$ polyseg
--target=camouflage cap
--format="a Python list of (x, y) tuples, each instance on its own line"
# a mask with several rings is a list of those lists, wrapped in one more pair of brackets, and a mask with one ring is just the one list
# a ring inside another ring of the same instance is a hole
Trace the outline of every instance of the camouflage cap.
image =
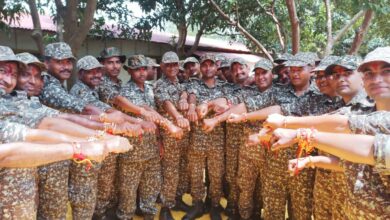
[(234, 63), (238, 63), (242, 65), (247, 65), (247, 63), (244, 59), (240, 57), (236, 57), (236, 58), (231, 59), (230, 65), (233, 65)]
[(282, 54), (278, 54), (276, 59), (274, 59), (274, 62), (280, 64), (293, 58), (294, 56), (292, 54), (288, 53), (284, 53)]
[(83, 57), (77, 61), (77, 71), (84, 70), (91, 70), (96, 68), (100, 68), (104, 67), (96, 58), (90, 55), (88, 55)]
[(361, 71), (362, 67), (367, 64), (371, 62), (380, 61), (390, 64), (390, 47), (388, 46), (386, 47), (379, 47), (367, 54), (363, 61), (358, 68), (359, 71)]
[(215, 63), (216, 61), (215, 56), (213, 54), (209, 53), (207, 53), (203, 54), (200, 58), (200, 63), (202, 63), (206, 61), (207, 60), (209, 60)]
[(21, 70), (25, 70), (26, 68), (26, 64), (19, 59), (14, 53), (10, 47), (4, 46), (0, 46), (0, 61), (4, 61), (17, 62), (18, 66)]
[(46, 65), (44, 63), (40, 62), (38, 58), (31, 54), (26, 52), (22, 53), (16, 54), (16, 58), (17, 57), (23, 62), (27, 65), (33, 65), (37, 66), (40, 70), (41, 72), (46, 70)]
[(104, 48), (102, 52), (101, 50), (100, 57), (97, 58), (100, 62), (104, 60), (103, 59), (114, 57), (119, 57), (119, 58), (122, 64), (123, 63), (126, 61), (126, 56), (121, 54), (120, 50), (116, 47), (107, 47), (109, 48)]
[(226, 68), (230, 68), (230, 66), (231, 64), (229, 59), (224, 59), (226, 60), (222, 60), (220, 67), (217, 69)]
[(172, 51), (169, 51), (165, 53), (164, 54), (162, 57), (162, 61), (160, 62), (165, 63), (177, 63), (179, 62), (179, 58), (177, 54), (176, 53)]
[(76, 59), (73, 55), (70, 47), (67, 43), (61, 42), (56, 42), (58, 43), (53, 43), (46, 45), (44, 52), (45, 56), (48, 57), (60, 60), (67, 59), (77, 60)]
[(148, 63), (146, 57), (143, 55), (133, 55), (129, 57), (128, 58), (128, 66), (124, 65), (123, 67), (125, 70), (132, 69), (136, 69), (142, 67), (147, 67), (148, 65)]
[(220, 54), (216, 54), (218, 55), (215, 55), (215, 61), (222, 61), (227, 59), (224, 55)]
[(199, 65), (199, 61), (194, 57), (188, 57), (184, 60), (183, 65), (183, 66), (187, 63), (198, 63)]
[(290, 67), (301, 67), (309, 65), (314, 66), (315, 64), (319, 59), (316, 53), (310, 52), (299, 52), (290, 59), (285, 62), (284, 65)]
[(156, 67), (156, 68), (161, 66), (159, 65), (158, 65), (155, 59), (148, 57), (146, 57), (147, 62), (149, 67)]
[(265, 69), (263, 70), (271, 71), (273, 67), (273, 63), (269, 60), (265, 58), (260, 58), (260, 60), (255, 63), (254, 70), (258, 68)]
[(180, 60), (179, 63), (179, 70), (184, 72), (185, 71), (184, 66), (184, 61), (186, 60)]
[(333, 64), (339, 59), (341, 58), (339, 56), (335, 56), (332, 55), (324, 57), (316, 68), (311, 71), (313, 72), (322, 71), (326, 71), (324, 70), (329, 66)]
[(325, 73), (329, 75), (333, 73), (333, 70), (335, 66), (340, 66), (345, 68), (349, 70), (356, 70), (361, 62), (362, 60), (363, 59), (359, 56), (353, 55), (346, 55), (341, 57), (331, 65), (330, 65), (325, 69)]

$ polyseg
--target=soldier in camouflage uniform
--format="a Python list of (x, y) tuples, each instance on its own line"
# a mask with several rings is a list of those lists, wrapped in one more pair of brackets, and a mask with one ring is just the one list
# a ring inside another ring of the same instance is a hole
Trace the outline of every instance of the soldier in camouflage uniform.
[(160, 68), (160, 65), (157, 64), (155, 59), (148, 57), (146, 57), (148, 63), (147, 70), (148, 75), (147, 77), (147, 81), (149, 81), (156, 82), (158, 78), (158, 68)]
[(233, 77), (230, 70), (230, 65), (231, 67), (230, 60), (228, 59), (226, 59), (222, 61), (220, 67), (218, 69), (222, 74), (227, 82), (232, 83), (233, 83)]
[[(219, 211), (219, 204), (222, 194), (222, 180), (224, 169), (224, 154), (223, 150), (224, 146), (224, 128), (220, 125), (216, 126), (211, 132), (205, 133), (200, 124), (193, 126), (191, 140), (188, 156), (189, 158), (189, 169), (191, 173), (191, 193), (193, 200), (193, 207), (182, 219), (194, 219), (201, 216), (203, 213), (203, 204), (202, 200), (205, 195), (205, 190), (203, 182), (203, 174), (207, 162), (207, 170), (210, 180), (210, 188), (209, 190), (212, 203), (212, 206), (210, 211), (211, 219), (221, 219)], [(196, 96), (198, 105), (206, 106), (208, 102), (218, 98), (224, 98), (227, 94), (224, 82), (215, 79), (216, 70), (215, 59), (213, 55), (207, 54), (201, 57), (201, 66), (202, 80), (198, 79), (191, 79), (187, 89), (187, 91), (192, 97), (192, 95)]]
[(199, 61), (194, 57), (189, 57), (185, 59), (183, 63), (183, 66), (185, 70), (183, 79), (179, 79), (180, 81), (180, 83), (187, 82), (188, 82), (190, 78), (200, 78), (201, 76), (199, 68)]
[[(332, 195), (333, 191), (332, 188), (333, 184), (331, 180), (332, 180), (332, 175), (330, 170), (326, 170), (321, 168), (317, 168), (316, 173), (314, 186), (313, 199), (314, 205), (313, 210), (313, 214), (316, 219), (322, 219), (326, 220), (332, 218)], [(330, 77), (326, 77), (325, 70), (329, 65), (333, 64), (340, 58), (336, 56), (328, 56), (322, 59), (320, 63), (313, 71), (315, 74), (315, 82), (321, 93), (325, 95), (329, 96), (329, 100), (339, 104), (340, 108), (342, 104), (341, 99), (337, 96), (336, 91), (330, 84)], [(326, 152), (318, 151), (319, 155), (328, 155)]]
[[(140, 201), (140, 208), (144, 215), (144, 219), (153, 219), (157, 211), (155, 204), (157, 197), (159, 193), (162, 180), (161, 175), (161, 168), (159, 156), (159, 151), (157, 143), (156, 135), (147, 132), (142, 138), (136, 138), (131, 141), (134, 146), (134, 150), (124, 154), (120, 154), (118, 158), (119, 166), (118, 170), (119, 180), (119, 203), (117, 213), (118, 219), (132, 219), (135, 213), (136, 205), (137, 190), (139, 191)], [(155, 108), (153, 89), (151, 85), (145, 84), (147, 63), (146, 58), (142, 55), (135, 55), (128, 58), (129, 66), (123, 66), (131, 75), (131, 80), (124, 85), (120, 91), (120, 95), (125, 97), (136, 105), (151, 108)]]
[[(185, 90), (184, 86), (180, 84), (177, 78), (179, 63), (179, 59), (176, 53), (170, 51), (165, 53), (162, 58), (161, 67), (164, 75), (157, 81), (154, 89), (155, 99), (158, 111), (162, 116), (174, 121), (175, 121), (178, 126), (185, 130), (189, 130), (189, 122), (178, 110), (182, 94)], [(163, 147), (164, 151), (162, 159), (162, 166), (163, 182), (161, 194), (162, 206), (160, 214), (160, 220), (173, 220), (170, 210), (176, 205), (176, 198), (179, 181), (181, 174), (187, 174), (180, 172), (180, 163), (185, 155), (188, 145), (178, 145), (185, 142), (179, 142), (174, 138), (169, 136), (169, 135), (166, 131), (162, 130), (161, 135), (163, 142)], [(182, 198), (177, 198), (178, 202), (182, 202)]]
[[(260, 219), (261, 215), (262, 195), (262, 190), (264, 183), (264, 177), (267, 158), (265, 148), (260, 146), (249, 146), (245, 144), (241, 144), (239, 149), (238, 176), (237, 183), (239, 190), (239, 195), (238, 206), (241, 219)], [(272, 86), (272, 62), (266, 59), (262, 58), (254, 65), (255, 77), (255, 82), (257, 86), (258, 92), (257, 94), (246, 97), (243, 99), (251, 99), (257, 95), (261, 95)], [(250, 134), (259, 131), (261, 128), (261, 124), (248, 122), (244, 129), (244, 133), (246, 137)], [(257, 105), (246, 105), (248, 112), (250, 112), (258, 110)], [(246, 102), (253, 104), (257, 102)]]
[[(69, 198), (72, 210), (73, 219), (91, 219), (94, 212), (96, 202), (98, 173), (99, 173), (101, 165), (100, 163), (95, 163), (93, 167), (88, 171), (86, 171), (86, 165), (72, 162), (70, 166), (69, 183)], [(102, 75), (102, 71), (103, 65), (100, 64), (97, 59), (92, 56), (86, 56), (78, 60), (77, 65), (77, 70), (79, 75), (79, 79), (73, 86), (70, 91), (70, 94), (79, 98), (89, 104), (92, 104), (104, 112), (112, 108), (108, 104), (101, 102), (96, 89), (100, 82)], [(109, 187), (108, 185), (103, 187)]]
[[(81, 113), (87, 105), (87, 103), (69, 94), (63, 86), (64, 81), (69, 78), (72, 72), (75, 59), (71, 52), (71, 48), (65, 43), (53, 43), (45, 46), (45, 61), (48, 67), (48, 74), (44, 75), (44, 86), (40, 96), (41, 103), (62, 111)], [(69, 161), (62, 161), (39, 167), (39, 196), (38, 219), (65, 219), (67, 210), (68, 194)]]
[(286, 53), (280, 55), (273, 61), (278, 64), (274, 69), (273, 67), (273, 72), (277, 77), (274, 82), (275, 84), (280, 86), (284, 85), (288, 85), (290, 83), (289, 76), (289, 68), (284, 65), (285, 62), (294, 57), (293, 56), (293, 55)]

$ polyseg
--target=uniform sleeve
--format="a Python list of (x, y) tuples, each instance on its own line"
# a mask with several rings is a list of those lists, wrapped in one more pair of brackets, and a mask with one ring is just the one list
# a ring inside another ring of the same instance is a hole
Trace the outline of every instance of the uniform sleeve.
[(374, 149), (375, 169), (382, 175), (390, 175), (390, 136), (388, 135), (380, 134), (375, 136)]
[(20, 141), (24, 141), (25, 139), (28, 128), (27, 126), (21, 124), (3, 121), (0, 121), (0, 142), (3, 143), (16, 142)]
[(161, 108), (164, 102), (167, 101), (171, 101), (171, 98), (168, 91), (169, 87), (160, 81), (158, 81), (154, 89), (154, 98), (156, 102), (157, 105)]
[(119, 91), (118, 91), (115, 89), (105, 86), (101, 86), (100, 88), (99, 86), (98, 93), (101, 101), (102, 101), (106, 103), (112, 104), (114, 98), (119, 95)]
[(52, 84), (47, 84), (42, 91), (40, 98), (42, 102), (43, 103), (53, 108), (58, 109), (61, 111), (66, 111), (78, 113), (81, 113), (87, 104), (87, 103), (72, 95), (71, 95), (67, 92), (60, 86)]
[(386, 112), (382, 111), (384, 112), (375, 112), (371, 114), (367, 115), (350, 115), (348, 119), (349, 126), (352, 132), (355, 133), (374, 134), (379, 133), (383, 133), (390, 134), (390, 112)]
[(259, 94), (255, 96), (248, 96), (244, 98), (244, 102), (249, 112), (260, 110), (262, 109), (276, 104), (274, 101), (273, 96), (271, 93), (262, 93), (264, 94)]
[[(72, 88), (70, 92), (70, 93), (84, 102), (88, 104), (90, 104), (98, 108), (103, 111), (105, 111), (111, 108), (111, 106), (101, 101), (96, 97), (92, 94), (92, 92), (82, 88), (81, 89), (73, 88)], [(95, 91), (96, 95), (98, 96), (97, 92)]]

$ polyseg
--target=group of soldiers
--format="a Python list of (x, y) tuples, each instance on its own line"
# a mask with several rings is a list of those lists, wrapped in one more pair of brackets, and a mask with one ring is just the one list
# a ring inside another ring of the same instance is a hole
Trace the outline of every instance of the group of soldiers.
[[(66, 42), (47, 44), (43, 62), (29, 53), (16, 54), (8, 47), (0, 46), (0, 141), (0, 219), (65, 219), (69, 202), (73, 219), (111, 219), (113, 210), (117, 219), (132, 219), (137, 213), (147, 220), (154, 219), (158, 213), (157, 202), (161, 205), (159, 220), (173, 220), (172, 210), (186, 211), (183, 220), (193, 220), (208, 212), (212, 220), (220, 220), (222, 211), (231, 219), (285, 219), (287, 213), (290, 219), (364, 219), (390, 219), (389, 183), (390, 145), (390, 47), (376, 48), (363, 59), (355, 55), (331, 56), (319, 59), (315, 53), (301, 52), (294, 55), (284, 54), (272, 61), (262, 58), (254, 65), (252, 76), (248, 62), (241, 58), (228, 59), (220, 55), (204, 54), (199, 58), (189, 57), (181, 61), (175, 52), (166, 52), (158, 65), (154, 59), (140, 55), (125, 56), (115, 47), (105, 48), (98, 57), (88, 55), (77, 60)], [(65, 85), (75, 71), (78, 79), (68, 92)], [(130, 80), (124, 84), (119, 77), (122, 67), (130, 76)], [(182, 201), (185, 192), (192, 196), (192, 206)], [(228, 205), (223, 209), (219, 202), (225, 196)]]

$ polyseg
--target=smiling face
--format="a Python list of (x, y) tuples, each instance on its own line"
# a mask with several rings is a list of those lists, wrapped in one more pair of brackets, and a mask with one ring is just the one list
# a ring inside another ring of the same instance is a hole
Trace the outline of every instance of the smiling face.
[(122, 65), (122, 63), (120, 59), (120, 57), (108, 57), (110, 58), (105, 58), (102, 63), (104, 66), (107, 77), (108, 76), (111, 78), (116, 78), (119, 76)]
[(28, 96), (38, 96), (43, 88), (43, 83), (44, 85), (43, 79), (41, 75), (41, 69), (37, 67), (37, 66), (33, 64), (29, 64), (24, 72), (22, 72), (18, 75), (16, 88), (19, 90), (23, 90), (23, 91), (27, 92)]
[(179, 72), (179, 64), (177, 63), (162, 63), (161, 66), (162, 70), (166, 76), (170, 79), (172, 79), (176, 78)]
[(49, 59), (45, 61), (48, 71), (55, 77), (62, 82), (63, 82), (71, 77), (72, 72), (73, 68), (73, 64), (72, 59), (64, 59), (60, 60), (52, 58), (49, 58)]
[(103, 69), (99, 67), (100, 68), (96, 68), (89, 70), (80, 70), (79, 75), (80, 73), (80, 80), (88, 86), (92, 88), (95, 88), (101, 84), (102, 80), (103, 73)]
[(261, 68), (256, 68), (255, 71), (255, 83), (258, 88), (260, 91), (264, 91), (268, 89), (272, 84), (273, 75), (271, 71), (268, 71)]
[(208, 79), (214, 78), (216, 74), (217, 68), (216, 64), (211, 60), (204, 60), (206, 61), (202, 62), (200, 68), (202, 75), (203, 78)]
[(4, 91), (7, 93), (11, 93), (12, 91), (15, 87), (17, 83), (18, 70), (18, 66), (16, 62), (7, 62), (0, 61), (0, 89), (6, 90)]
[(328, 76), (326, 75), (324, 70), (320, 71), (317, 71), (315, 76), (315, 80), (316, 84), (320, 91), (320, 92), (324, 94), (332, 97), (337, 95), (336, 91), (335, 90), (331, 85), (331, 76)]
[(131, 76), (131, 79), (138, 85), (143, 85), (145, 83), (147, 76), (147, 72), (146, 67), (138, 67), (140, 68), (132, 69), (129, 68), (128, 71)]
[(242, 84), (248, 79), (249, 75), (249, 70), (247, 66), (236, 62), (237, 63), (232, 63), (231, 68), (231, 72), (235, 83), (240, 84)]
[(382, 61), (371, 62), (366, 64), (360, 68), (362, 72), (363, 76), (364, 86), (367, 94), (377, 102), (384, 102), (382, 101), (388, 102), (390, 98), (390, 64)]

